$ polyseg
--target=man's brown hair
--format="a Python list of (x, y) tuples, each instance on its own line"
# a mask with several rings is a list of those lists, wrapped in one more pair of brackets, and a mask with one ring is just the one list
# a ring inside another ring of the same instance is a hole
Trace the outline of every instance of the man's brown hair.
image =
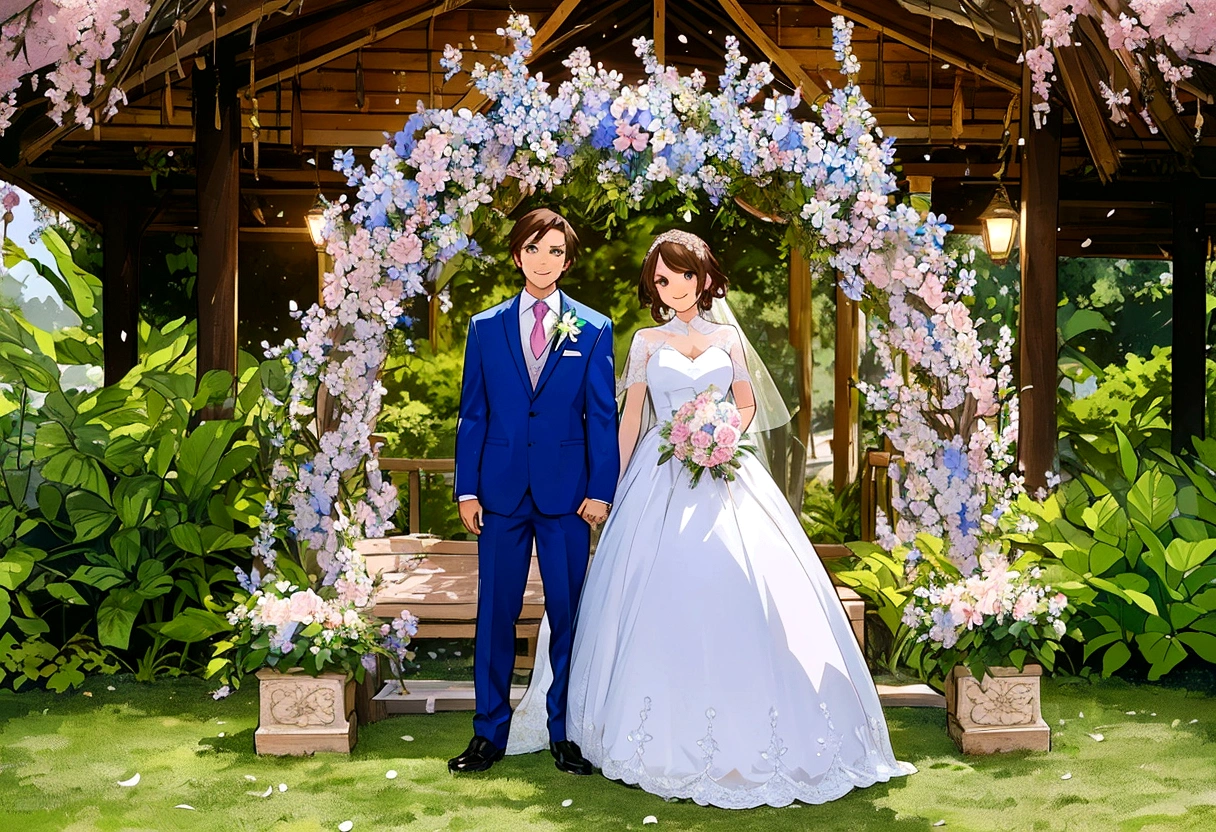
[(526, 245), (537, 242), (550, 230), (557, 229), (562, 230), (565, 240), (565, 266), (569, 267), (574, 261), (578, 253), (579, 242), (578, 237), (570, 223), (558, 213), (546, 208), (539, 208), (528, 213), (515, 222), (509, 237), (509, 247), (513, 260), (518, 260), (523, 249)]

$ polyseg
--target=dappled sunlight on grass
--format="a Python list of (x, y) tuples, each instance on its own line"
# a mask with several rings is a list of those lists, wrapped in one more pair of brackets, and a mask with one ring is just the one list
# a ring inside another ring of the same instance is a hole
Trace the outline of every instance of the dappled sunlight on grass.
[[(888, 714), (896, 754), (920, 768), (916, 775), (854, 792), (829, 805), (731, 812), (664, 800), (598, 777), (577, 778), (557, 772), (546, 753), (506, 759), (485, 775), (457, 778), (447, 773), (446, 760), (464, 747), (471, 733), (470, 714), (397, 717), (363, 728), (351, 757), (258, 758), (252, 751), (257, 714), (256, 689), (251, 685), (225, 701), (212, 702), (204, 685), (192, 679), (142, 686), (126, 680), (92, 679), (85, 687), (93, 696), (32, 693), (0, 697), (0, 815), (8, 828), (29, 832), (46, 829), (333, 830), (349, 819), (358, 830), (534, 830), (643, 829), (643, 818), (654, 814), (661, 830), (926, 830), (943, 820), (947, 829), (1179, 830), (1216, 828), (1216, 699), (1183, 691), (1111, 681), (1092, 686), (1045, 683), (1043, 711), (1053, 730), (1053, 752), (963, 759), (946, 737), (944, 711), (893, 708)], [(141, 782), (128, 788), (117, 784), (137, 773)]]

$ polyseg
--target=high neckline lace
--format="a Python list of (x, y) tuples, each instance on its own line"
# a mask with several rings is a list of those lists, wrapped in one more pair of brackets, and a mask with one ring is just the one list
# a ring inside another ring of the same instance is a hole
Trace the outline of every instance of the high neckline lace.
[(699, 313), (687, 324), (678, 318), (674, 316), (660, 327), (661, 330), (669, 332), (673, 334), (686, 335), (693, 331), (703, 334), (709, 334), (715, 330), (715, 325)]

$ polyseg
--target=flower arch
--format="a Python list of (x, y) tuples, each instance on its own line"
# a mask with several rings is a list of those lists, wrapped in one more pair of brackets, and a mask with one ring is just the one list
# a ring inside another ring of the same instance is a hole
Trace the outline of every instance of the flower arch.
[[(328, 250), (335, 260), (319, 305), (298, 313), (304, 331), (301, 339), (267, 351), (290, 359), (292, 368), (285, 395), (267, 394), (276, 411), (268, 426), (278, 449), (305, 438), (309, 453), (284, 450), (272, 464), (270, 498), (253, 552), (272, 568), (280, 541), (290, 537), (314, 554), (323, 579), (343, 597), (367, 597), (370, 581), (355, 543), (387, 532), (397, 501), (395, 488), (382, 478), (368, 442), (384, 391), (376, 379), (391, 330), (404, 320), (404, 302), (425, 291), (428, 270), (461, 253), (477, 256), (473, 229), (494, 216), (496, 194), (547, 190), (578, 177), (596, 184), (621, 213), (638, 209), (647, 195), (679, 196), (691, 208), (703, 194), (713, 205), (744, 191), (762, 210), (788, 217), (790, 238), (816, 267), (835, 270), (847, 295), (865, 302), (876, 324), (870, 336), (888, 373), (884, 384), (863, 390), (870, 406), (886, 412), (885, 429), (906, 459), (899, 522), (886, 536), (910, 540), (921, 530), (947, 537), (953, 557), (969, 571), (976, 561), (976, 528), (992, 522), (991, 508), (1005, 505), (1018, 484), (1001, 473), (1010, 461), (1017, 418), (1001, 426), (997, 418), (1012, 389), (1007, 362), (995, 369), (991, 346), (978, 337), (968, 304), (974, 274), (962, 269), (942, 250), (946, 224), (894, 201), (893, 143), (881, 134), (855, 80), (860, 64), (850, 49), (852, 23), (834, 18), (834, 51), (846, 81), (812, 106), (814, 120), (793, 118), (800, 96), (767, 92), (773, 76), (767, 63), (748, 66), (733, 38), (726, 41), (726, 63), (716, 92), (707, 91), (705, 75), (660, 65), (647, 38), (633, 42), (647, 77), (635, 86), (593, 62), (584, 48), (564, 61), (572, 76), (554, 91), (526, 66), (534, 33), (526, 16), (515, 15), (500, 32), (514, 48), (490, 67), (475, 63), (469, 76), (493, 104), (488, 114), (419, 109), (390, 141), (371, 153), (370, 168), (357, 163), (351, 151), (334, 155), (357, 199), (342, 198), (327, 208)], [(462, 54), (449, 45), (442, 60), (449, 78), (462, 70)]]

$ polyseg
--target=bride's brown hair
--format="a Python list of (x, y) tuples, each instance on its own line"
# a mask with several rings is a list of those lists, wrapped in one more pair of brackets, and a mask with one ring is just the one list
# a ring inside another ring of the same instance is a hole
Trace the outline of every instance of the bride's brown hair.
[[(660, 299), (655, 282), (655, 274), (659, 256), (671, 270), (683, 273), (692, 272), (698, 276), (698, 306), (703, 312), (710, 309), (715, 298), (725, 298), (729, 281), (708, 246), (697, 238), (693, 238), (697, 244), (687, 246), (673, 240), (662, 240), (650, 250), (643, 263), (638, 286), (638, 296), (643, 306), (649, 305), (652, 317), (659, 324), (669, 319), (664, 313), (668, 308)], [(708, 277), (710, 284), (708, 288), (704, 288)]]

